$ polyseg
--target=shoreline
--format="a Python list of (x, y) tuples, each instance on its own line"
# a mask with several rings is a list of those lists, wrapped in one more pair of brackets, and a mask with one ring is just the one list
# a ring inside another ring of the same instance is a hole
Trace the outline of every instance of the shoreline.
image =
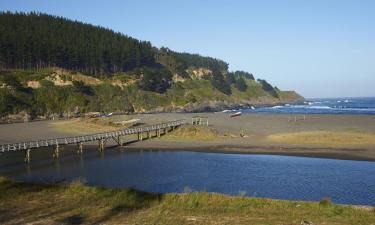
[[(125, 137), (123, 141), (128, 142), (125, 149), (143, 150), (142, 149), (154, 150), (212, 152), (223, 153), (280, 155), (349, 160), (370, 161), (375, 163), (375, 116), (367, 115), (307, 115), (305, 120), (294, 122), (289, 121), (289, 114), (266, 114), (262, 113), (244, 114), (240, 117), (230, 118), (226, 113), (158, 113), (156, 114), (141, 114), (130, 117), (138, 119), (144, 124), (155, 124), (171, 120), (186, 119), (188, 123), (193, 116), (203, 116), (209, 120), (209, 126), (200, 126), (195, 128), (190, 125), (180, 131), (177, 130), (159, 138), (154, 138), (140, 142), (134, 142), (135, 137)], [(0, 143), (12, 143), (45, 138), (52, 138), (98, 133), (110, 128), (77, 120), (65, 120), (63, 121), (40, 121), (36, 122), (0, 125)], [(93, 143), (88, 143), (84, 146), (94, 146)], [(245, 132), (245, 137), (241, 137), (241, 132)], [(194, 134), (196, 128), (200, 132)], [(368, 141), (363, 144), (363, 140)], [(113, 145), (108, 142), (108, 146)]]

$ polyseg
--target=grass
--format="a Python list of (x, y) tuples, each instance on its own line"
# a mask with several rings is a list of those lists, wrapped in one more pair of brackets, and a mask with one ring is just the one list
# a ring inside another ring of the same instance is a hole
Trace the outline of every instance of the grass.
[(345, 132), (323, 131), (308, 131), (304, 132), (288, 133), (277, 134), (271, 135), (267, 137), (267, 141), (290, 144), (303, 145), (309, 145), (326, 146), (333, 147), (360, 146), (364, 146), (375, 145), (375, 134), (356, 132)]
[(311, 221), (315, 224), (359, 224), (368, 225), (375, 224), (375, 214), (373, 210), (332, 204), (321, 204), (317, 202), (307, 202), (287, 201), (245, 197), (241, 196), (229, 196), (211, 193), (155, 194), (147, 193), (130, 189), (114, 189), (86, 186), (82, 181), (78, 181), (63, 185), (48, 185), (16, 183), (5, 178), (0, 178), (0, 224), (30, 223), (49, 224), (54, 223), (77, 224), (103, 224), (226, 224), (289, 224), (300, 224), (301, 220)]
[(219, 139), (234, 137), (233, 135), (225, 134), (221, 135), (216, 129), (205, 126), (198, 126), (186, 125), (182, 127), (180, 127), (176, 130), (167, 134), (162, 137), (163, 140), (177, 140), (186, 141), (190, 140), (197, 141), (210, 141), (221, 140)]
[(71, 135), (81, 135), (93, 133), (103, 132), (107, 132), (120, 129), (119, 127), (116, 127), (108, 125), (100, 124), (92, 122), (89, 120), (75, 119), (71, 119), (73, 120), (59, 121), (55, 122), (51, 122), (50, 125), (52, 128), (54, 130), (61, 133), (65, 133)]

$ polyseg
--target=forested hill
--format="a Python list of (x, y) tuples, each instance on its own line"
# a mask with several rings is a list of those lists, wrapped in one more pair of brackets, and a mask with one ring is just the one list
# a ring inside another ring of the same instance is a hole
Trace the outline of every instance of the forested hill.
[(107, 73), (107, 74), (122, 71), (128, 71), (141, 66), (156, 66), (153, 48), (149, 42), (142, 42), (115, 32), (111, 30), (61, 18), (42, 14), (22, 14), (2, 13), (0, 17), (1, 62), (3, 67), (17, 68), (24, 69), (50, 67), (54, 66), (89, 73), (93, 75)]
[(295, 101), (303, 99), (298, 95), (282, 92), (264, 80), (255, 81), (253, 74), (244, 71), (228, 72), (228, 63), (218, 59), (187, 53), (179, 53), (166, 48), (155, 48), (150, 42), (138, 40), (105, 28), (63, 18), (39, 13), (18, 13), (2, 12), (0, 16), (0, 116), (26, 111), (38, 115), (47, 115), (52, 113), (65, 114), (92, 111), (129, 111), (140, 112), (154, 110), (162, 111), (207, 109), (207, 105), (212, 109), (216, 109), (218, 104), (223, 108), (243, 104), (248, 105)]
[(118, 72), (122, 72), (131, 71), (137, 68), (145, 67), (158, 68), (163, 64), (170, 69), (181, 71), (187, 70), (188, 66), (205, 67), (212, 69), (223, 70), (227, 70), (229, 66), (225, 62), (208, 57), (202, 57), (198, 55), (176, 53), (164, 48), (160, 51), (152, 46), (150, 42), (144, 41), (140, 41), (135, 39), (102, 27), (95, 26), (50, 15), (34, 13), (27, 14), (19, 13), (15, 14), (11, 13), (2, 13), (0, 16), (0, 46), (1, 50), (0, 54), (1, 64), (3, 68), (17, 68), (22, 69), (55, 67), (59, 67), (91, 74), (95, 76), (104, 74), (109, 75)]

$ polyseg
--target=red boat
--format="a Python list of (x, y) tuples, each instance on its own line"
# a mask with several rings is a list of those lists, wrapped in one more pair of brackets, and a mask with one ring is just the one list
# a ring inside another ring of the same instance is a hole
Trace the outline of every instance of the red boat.
[(242, 114), (242, 112), (237, 112), (233, 114), (230, 114), (230, 117), (235, 117), (243, 115)]

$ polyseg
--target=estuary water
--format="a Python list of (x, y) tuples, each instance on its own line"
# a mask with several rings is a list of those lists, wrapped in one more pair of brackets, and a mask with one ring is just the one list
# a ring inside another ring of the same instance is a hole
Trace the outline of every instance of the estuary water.
[(81, 158), (72, 151), (64, 151), (63, 156), (57, 161), (51, 159), (50, 151), (44, 150), (34, 151), (29, 165), (22, 162), (22, 154), (17, 152), (4, 154), (0, 157), (0, 175), (4, 175), (20, 181), (43, 182), (69, 181), (79, 178), (83, 179), (90, 185), (113, 187), (133, 188), (150, 192), (167, 193), (175, 192), (179, 193), (185, 190), (215, 192), (233, 195), (237, 195), (241, 192), (249, 196), (262, 197), (280, 199), (318, 201), (324, 197), (330, 197), (334, 203), (369, 205), (375, 205), (375, 162), (296, 157), (263, 155), (231, 154), (210, 153), (179, 151), (128, 151), (115, 149), (108, 149), (102, 154), (94, 150), (86, 150)]

